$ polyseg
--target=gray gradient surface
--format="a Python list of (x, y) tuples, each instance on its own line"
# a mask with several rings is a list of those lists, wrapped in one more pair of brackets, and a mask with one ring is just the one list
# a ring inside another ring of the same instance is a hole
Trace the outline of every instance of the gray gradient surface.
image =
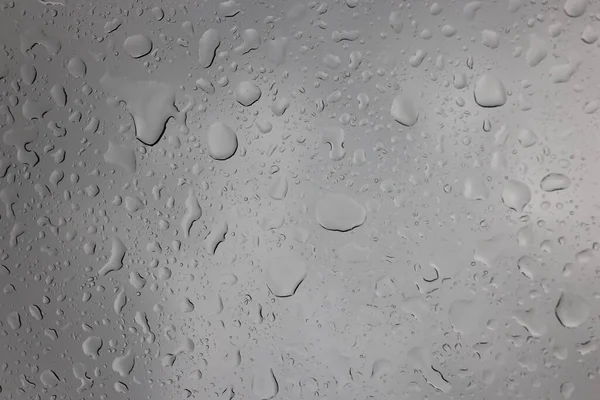
[(412, 399), (596, 399), (600, 396), (599, 317), (600, 312), (598, 132), (600, 3), (596, 0), (396, 1), (124, 1), (26, 0), (1, 2), (0, 8), (0, 399)]

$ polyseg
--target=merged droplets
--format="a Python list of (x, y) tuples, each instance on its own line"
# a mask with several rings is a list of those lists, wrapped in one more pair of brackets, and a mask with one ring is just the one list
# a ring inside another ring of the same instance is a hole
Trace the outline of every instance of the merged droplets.
[(199, 41), (199, 62), (201, 67), (207, 68), (211, 66), (215, 57), (217, 48), (218, 48), (221, 42), (221, 38), (219, 33), (216, 29), (212, 28), (204, 32), (202, 36)]
[(192, 190), (189, 190), (188, 195), (185, 202), (186, 212), (183, 217), (181, 221), (181, 228), (186, 238), (190, 236), (191, 227), (202, 215), (202, 211), (197, 198)]
[(20, 35), (20, 51), (24, 54), (33, 49), (37, 45), (43, 46), (49, 55), (55, 55), (59, 53), (62, 47), (61, 41), (55, 37), (48, 34), (38, 26), (34, 26)]
[(113, 371), (118, 373), (121, 377), (125, 377), (129, 376), (135, 365), (135, 353), (129, 350), (122, 356), (115, 357), (112, 363), (112, 367)]
[(122, 314), (123, 309), (127, 303), (128, 299), (124, 289), (122, 287), (117, 293), (114, 300), (113, 305), (114, 312), (118, 315)]
[(103, 267), (99, 269), (98, 274), (102, 276), (106, 275), (111, 272), (118, 271), (123, 267), (123, 260), (125, 256), (127, 249), (125, 245), (121, 239), (117, 236), (113, 236), (111, 244), (111, 253), (110, 257), (106, 263)]
[(100, 80), (100, 84), (112, 95), (124, 101), (134, 120), (137, 138), (144, 143), (151, 146), (157, 143), (164, 133), (167, 122), (170, 118), (174, 117), (180, 125), (184, 125), (185, 115), (189, 106), (180, 111), (175, 106), (176, 94), (174, 89), (166, 84), (154, 81), (134, 81), (124, 78), (114, 77), (106, 73)]
[(329, 156), (332, 161), (338, 161), (344, 158), (346, 151), (344, 147), (345, 142), (346, 138), (345, 129), (338, 127), (324, 127), (322, 135), (322, 142), (329, 144), (330, 148), (329, 152)]
[(99, 352), (103, 345), (103, 341), (100, 337), (96, 336), (89, 336), (82, 344), (82, 349), (84, 354), (96, 360), (99, 356)]
[(225, 236), (228, 231), (228, 225), (226, 221), (219, 221), (221, 222), (214, 223), (209, 233), (206, 237), (204, 242), (204, 246), (206, 251), (209, 255), (214, 255), (218, 245), (225, 240)]
[(526, 310), (518, 310), (513, 313), (513, 318), (521, 325), (534, 337), (541, 337), (545, 335), (548, 331), (548, 327), (540, 313), (533, 308)]
[(237, 53), (245, 54), (251, 51), (259, 48), (261, 44), (261, 40), (258, 32), (254, 29), (247, 29), (242, 32), (242, 37), (243, 43), (238, 46), (233, 51)]
[(16, 150), (16, 157), (19, 162), (30, 166), (31, 167), (35, 166), (39, 161), (39, 157), (36, 152), (28, 149), (27, 146), (38, 138), (39, 132), (32, 127), (27, 127), (21, 129), (13, 128), (6, 130), (3, 135), (3, 140), (6, 145), (13, 146)]
[(534, 67), (541, 63), (546, 57), (548, 53), (548, 45), (537, 33), (532, 33), (529, 37), (529, 48), (526, 53), (526, 58), (527, 62), (530, 67)]

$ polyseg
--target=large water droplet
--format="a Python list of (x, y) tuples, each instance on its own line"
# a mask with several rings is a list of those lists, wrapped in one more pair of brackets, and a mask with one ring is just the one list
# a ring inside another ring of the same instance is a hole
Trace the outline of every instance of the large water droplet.
[(123, 44), (123, 47), (126, 53), (133, 58), (140, 58), (150, 53), (153, 45), (151, 39), (145, 35), (141, 34), (136, 34), (126, 38)]
[(513, 180), (509, 180), (504, 183), (501, 196), (503, 202), (505, 206), (516, 211), (521, 212), (530, 201), (531, 199), (531, 191), (529, 187), (525, 184), (519, 181)]
[(571, 180), (566, 176), (562, 174), (558, 173), (550, 173), (543, 178), (540, 183), (541, 189), (546, 192), (550, 192), (562, 190), (566, 189), (571, 185)]
[(566, 0), (564, 4), (563, 8), (566, 14), (571, 17), (578, 17), (584, 14), (587, 8), (589, 0)]
[(561, 294), (555, 308), (555, 314), (561, 324), (562, 325), (567, 328), (577, 328), (587, 321), (591, 314), (591, 307), (581, 295), (570, 291), (566, 291)]
[(252, 392), (258, 399), (263, 400), (268, 400), (274, 398), (278, 394), (279, 390), (279, 385), (275, 376), (272, 369), (269, 368), (268, 370), (260, 370), (256, 371), (253, 377), (252, 382)]
[(235, 97), (236, 101), (244, 106), (249, 106), (253, 104), (260, 99), (261, 95), (261, 91), (259, 87), (255, 84), (251, 82), (247, 81), (242, 81), (236, 86), (235, 91)]
[(270, 260), (266, 269), (266, 283), (270, 291), (277, 297), (288, 297), (293, 295), (306, 277), (307, 273), (307, 269), (306, 265), (302, 260), (295, 259), (290, 255), (286, 257), (280, 257)]
[(476, 103), (482, 107), (498, 107), (503, 105), (506, 103), (507, 97), (506, 90), (501, 80), (498, 78), (489, 74), (484, 74), (476, 81), (474, 92), (474, 96)]
[(394, 120), (405, 126), (409, 127), (415, 125), (418, 119), (419, 115), (418, 111), (411, 98), (404, 95), (399, 95), (394, 98), (392, 103), (391, 110), (391, 115)]
[(212, 28), (204, 32), (202, 36), (199, 41), (199, 62), (201, 67), (207, 68), (211, 66), (215, 57), (217, 48), (218, 48), (221, 42), (221, 38), (219, 33), (216, 29)]
[(344, 232), (351, 230), (364, 224), (366, 217), (366, 211), (365, 207), (347, 195), (339, 194), (329, 194), (319, 200), (316, 207), (316, 217), (319, 224), (324, 228), (328, 230)]
[(234, 155), (238, 147), (238, 142), (236, 133), (227, 125), (221, 122), (215, 122), (208, 128), (207, 139), (207, 145), (210, 156), (216, 160), (226, 160)]

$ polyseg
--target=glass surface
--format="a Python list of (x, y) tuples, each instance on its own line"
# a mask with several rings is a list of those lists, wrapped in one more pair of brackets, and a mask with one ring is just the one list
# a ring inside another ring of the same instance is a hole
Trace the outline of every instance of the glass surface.
[(398, 0), (229, 0), (225, 1), (1, 0), (0, 17), (0, 399), (157, 399), (474, 399), (597, 399), (600, 394), (599, 170), (600, 2), (593, 0), (402, 1)]

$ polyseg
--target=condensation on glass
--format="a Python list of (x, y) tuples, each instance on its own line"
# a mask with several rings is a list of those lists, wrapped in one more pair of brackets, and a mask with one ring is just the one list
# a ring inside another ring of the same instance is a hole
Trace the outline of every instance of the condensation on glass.
[(224, 1), (2, 0), (0, 14), (0, 399), (273, 399), (594, 399), (600, 392), (599, 178), (598, 136), (600, 2), (589, 0), (404, 1), (398, 0), (230, 0)]

